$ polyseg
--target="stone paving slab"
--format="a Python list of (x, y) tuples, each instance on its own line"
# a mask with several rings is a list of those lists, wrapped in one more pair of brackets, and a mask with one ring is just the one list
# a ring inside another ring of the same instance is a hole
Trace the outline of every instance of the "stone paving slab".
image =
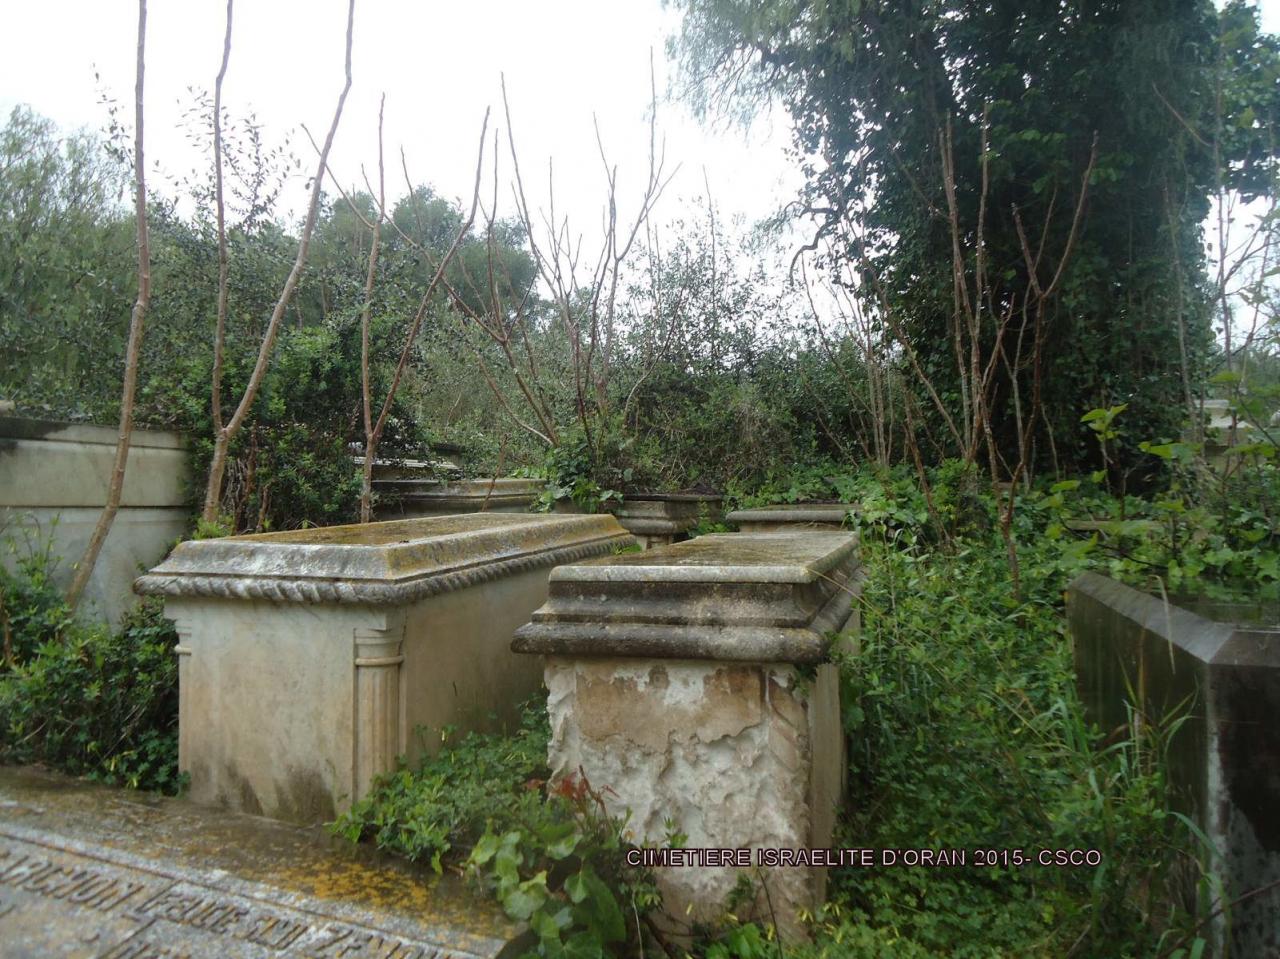
[(479, 899), (457, 879), (435, 875), (309, 829), (92, 784), (30, 769), (0, 767), (0, 956), (4, 959), (237, 959), (503, 959), (518, 952), (519, 931), (493, 904)]

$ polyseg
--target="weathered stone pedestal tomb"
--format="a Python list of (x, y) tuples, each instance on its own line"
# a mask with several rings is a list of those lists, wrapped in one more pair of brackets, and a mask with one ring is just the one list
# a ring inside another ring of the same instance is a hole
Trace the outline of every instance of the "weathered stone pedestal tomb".
[(642, 549), (671, 544), (687, 537), (689, 531), (705, 517), (715, 520), (721, 515), (721, 496), (693, 493), (642, 493), (625, 495), (620, 504), (612, 509), (619, 522), (640, 541)]
[(190, 773), (192, 799), (302, 823), (328, 820), (366, 792), (375, 776), (392, 768), (399, 753), (415, 758), (426, 745), (414, 729), (452, 725), (465, 729), (492, 729), (514, 718), (517, 705), (540, 688), (537, 666), (507, 649), (510, 635), (546, 598), (549, 569), (557, 564), (605, 554), (633, 541), (610, 516), (527, 516), (476, 514), (185, 542), (134, 586), (140, 594), (161, 595), (179, 634), (179, 765)]
[(550, 758), (554, 776), (562, 778), (582, 771), (615, 815), (628, 813), (632, 841), (664, 846), (671, 830), (687, 835), (686, 849), (749, 849), (750, 864), (660, 868), (658, 874), (668, 920), (677, 933), (694, 921), (717, 918), (740, 875), (763, 880), (768, 894), (757, 888), (756, 917), (776, 919), (785, 934), (797, 931), (796, 911), (815, 908), (824, 894), (825, 871), (811, 868), (755, 868), (764, 856), (829, 846), (845, 770), (836, 667), (828, 661), (830, 636), (848, 624), (859, 561), (855, 536), (833, 532), (768, 534), (712, 534), (679, 544), (558, 567), (551, 575), (549, 600), (515, 635), (513, 650), (544, 655), (552, 734)]
[(737, 526), (744, 533), (813, 530), (840, 530), (845, 528), (845, 521), (849, 512), (856, 508), (853, 504), (839, 503), (821, 503), (817, 504), (784, 504), (731, 511), (726, 517), (726, 521)]
[(1280, 956), (1280, 660), (1280, 611), (1275, 604), (1234, 604), (1165, 600), (1088, 572), (1072, 582), (1067, 595), (1068, 623), (1073, 642), (1078, 688), (1089, 717), (1107, 733), (1126, 729), (1133, 709), (1152, 722), (1182, 718), (1168, 746), (1168, 771), (1176, 805), (1196, 819), (1215, 849), (1209, 864), (1221, 884), (1217, 904), (1223, 909), (1212, 926), (1214, 955)]

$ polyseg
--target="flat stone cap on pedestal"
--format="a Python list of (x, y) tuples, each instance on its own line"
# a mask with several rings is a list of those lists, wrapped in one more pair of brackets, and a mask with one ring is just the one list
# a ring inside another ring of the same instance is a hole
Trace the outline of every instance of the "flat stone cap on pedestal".
[(784, 504), (731, 511), (726, 517), (727, 522), (737, 525), (757, 523), (786, 524), (795, 524), (801, 526), (806, 524), (843, 525), (848, 513), (857, 507), (853, 504), (839, 503), (821, 504)]
[(669, 658), (761, 662), (818, 663), (827, 657), (827, 634), (840, 630), (849, 618), (852, 598), (849, 584), (859, 566), (857, 535), (835, 531), (715, 534), (637, 554), (624, 554), (559, 567), (551, 572), (549, 601), (516, 634), (511, 648), (517, 652), (589, 657)]
[(133, 588), (141, 595), (202, 596), (279, 601), (383, 605), (400, 604), (463, 588), (517, 572), (607, 554), (634, 541), (611, 515), (528, 515), (476, 513), (182, 542), (162, 564), (137, 580)]

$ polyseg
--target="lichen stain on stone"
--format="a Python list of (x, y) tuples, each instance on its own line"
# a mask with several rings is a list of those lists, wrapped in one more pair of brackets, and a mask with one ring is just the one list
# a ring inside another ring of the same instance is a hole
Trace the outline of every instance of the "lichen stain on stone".
[(263, 877), (285, 886), (305, 890), (307, 894), (327, 900), (355, 903), (369, 907), (397, 912), (404, 911), (422, 916), (439, 914), (439, 903), (433, 895), (432, 883), (380, 868), (372, 868), (367, 864), (355, 861), (347, 863), (327, 863), (317, 868), (315, 863), (294, 865), (287, 862), (265, 872)]
[[(0, 823), (18, 821), (29, 828), (94, 848), (121, 850), (136, 858), (155, 860), (164, 870), (169, 864), (219, 883), (221, 874), (262, 886), (267, 901), (291, 901), (323, 918), (350, 919), (373, 927), (392, 919), (430, 928), (459, 947), (455, 955), (480, 955), (466, 937), (505, 938), (517, 932), (498, 907), (453, 876), (437, 877), (421, 867), (392, 858), (366, 846), (353, 845), (316, 828), (308, 829), (168, 798), (158, 799), (31, 769), (0, 767)], [(330, 913), (324, 903), (298, 903), (299, 898), (335, 903), (338, 909)], [(0, 954), (10, 955), (0, 944)]]

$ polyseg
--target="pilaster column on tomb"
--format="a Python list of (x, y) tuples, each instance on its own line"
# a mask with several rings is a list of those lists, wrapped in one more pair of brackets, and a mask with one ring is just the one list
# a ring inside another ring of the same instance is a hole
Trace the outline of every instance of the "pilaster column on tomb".
[(402, 680), (403, 648), (405, 625), (404, 616), (388, 616), (384, 626), (356, 627), (354, 631), (355, 715), (353, 751), (353, 779), (356, 799), (366, 795), (376, 777), (394, 769), (396, 757), (404, 751), (405, 741)]

